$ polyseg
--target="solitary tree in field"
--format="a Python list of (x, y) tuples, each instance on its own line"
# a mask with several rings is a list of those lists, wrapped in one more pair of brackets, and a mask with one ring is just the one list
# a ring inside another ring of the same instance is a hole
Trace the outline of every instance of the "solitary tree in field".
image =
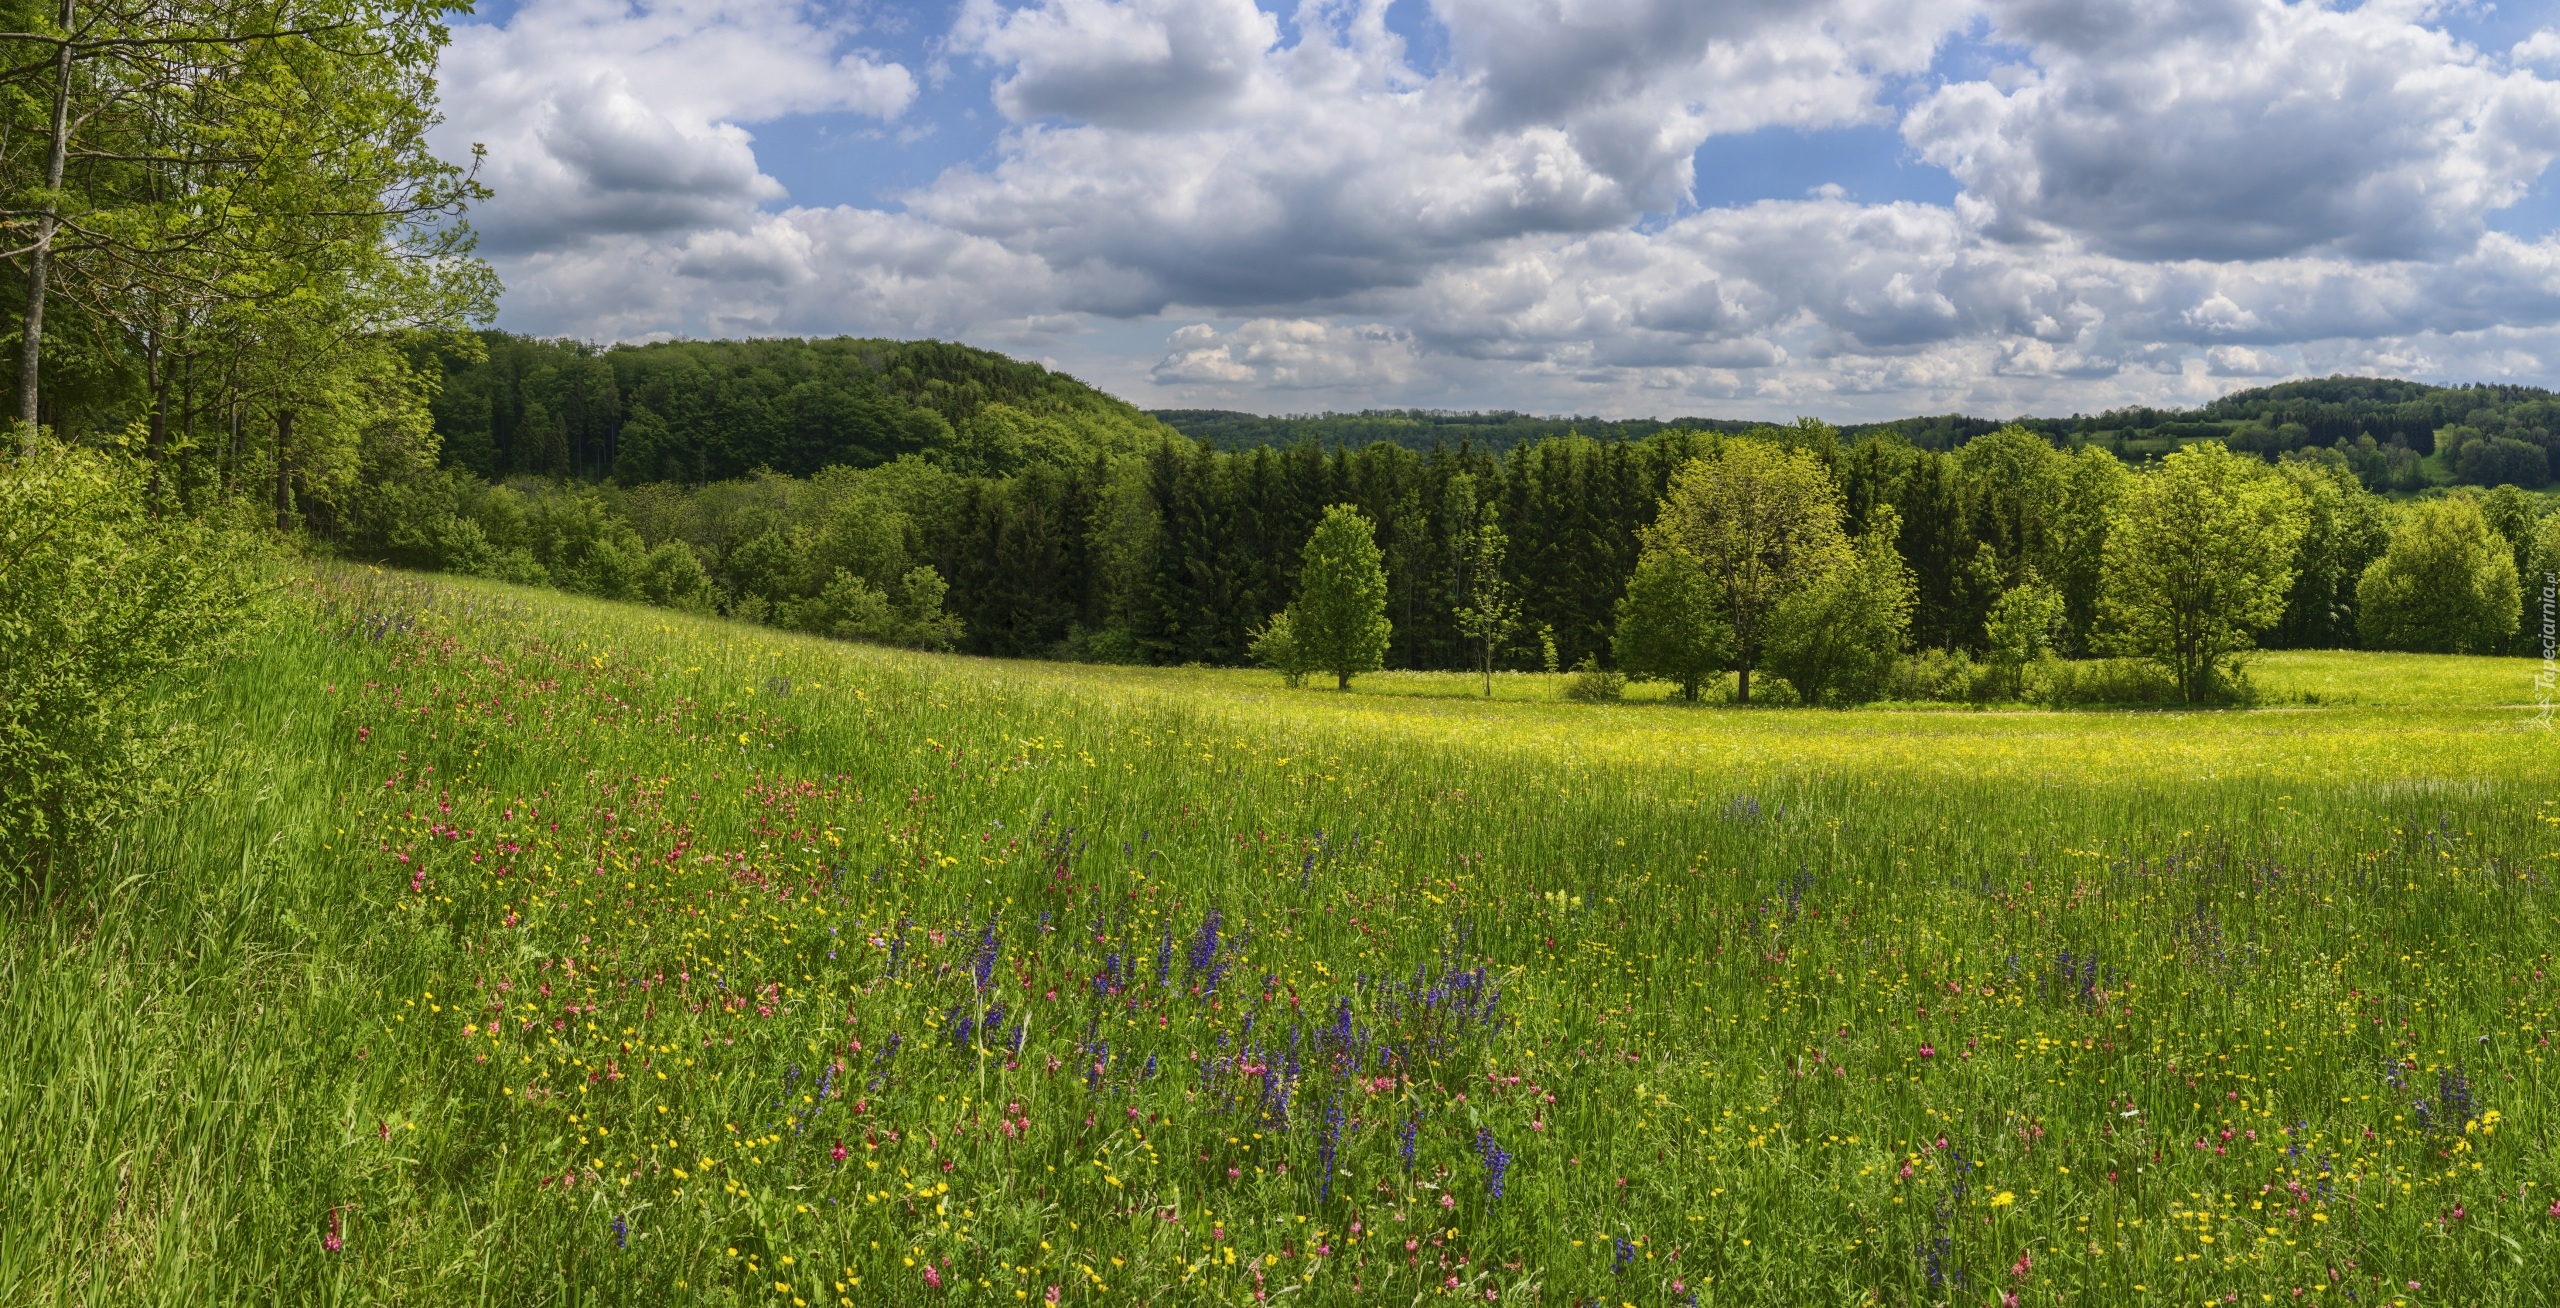
[(2491, 529), (2477, 501), (2468, 495), (2422, 503), (2392, 534), (2387, 551), (2364, 571), (2357, 587), (2358, 628), (2366, 647), (2437, 653), (2492, 653), (2501, 650), (2517, 629), (2520, 606), (2519, 582), (2513, 556), (2504, 538)]
[(1737, 700), (1748, 703), (1751, 672), (1760, 663), (1776, 610), (1791, 595), (1851, 561), (1839, 491), (1824, 467), (1810, 454), (1746, 438), (1727, 442), (1716, 457), (1694, 460), (1678, 473), (1645, 542), (1651, 550), (1681, 552), (1696, 560), (1734, 637), (1732, 665), (1738, 674)]
[(2104, 544), (2101, 611), (2114, 650), (2158, 665), (2175, 679), (2182, 697), (2190, 703), (2209, 699), (2254, 644), (2254, 634), (2280, 621), (2293, 577), (2294, 549), (2304, 530), (2304, 511), (2293, 485), (2255, 459), (2234, 455), (2218, 442), (2204, 442), (2172, 453), (2158, 470), (2137, 478), (2125, 494)]
[(1520, 606), (1502, 572), (1507, 541), (1499, 526), (1487, 517), (1465, 541), (1465, 557), (1469, 580), (1467, 603), (1454, 610), (1458, 631), (1477, 646), (1486, 698), (1492, 695), (1490, 673), (1495, 647), (1517, 626)]
[(1732, 664), (1732, 629), (1716, 613), (1714, 591), (1695, 559), (1677, 551), (1655, 550), (1644, 554), (1617, 609), (1612, 650), (1619, 665), (1629, 676), (1673, 683), (1686, 701), (1697, 701), (1702, 683)]
[(1381, 668), (1392, 627), (1386, 615), (1387, 584), (1371, 524), (1350, 504), (1328, 507), (1303, 552), (1298, 598), (1289, 610), (1292, 638), (1301, 646), (1308, 666), (1335, 674), (1338, 689), (1346, 690), (1353, 675)]

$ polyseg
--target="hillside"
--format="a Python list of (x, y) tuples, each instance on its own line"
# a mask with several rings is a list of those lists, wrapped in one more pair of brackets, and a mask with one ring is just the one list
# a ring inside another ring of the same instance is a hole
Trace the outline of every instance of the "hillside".
[(1167, 430), (1139, 410), (1070, 376), (986, 350), (943, 342), (841, 338), (671, 342), (609, 348), (488, 331), (484, 359), (438, 358), (444, 383), (432, 409), (448, 463), (491, 479), (524, 473), (647, 482), (704, 482), (740, 476), (760, 468), (803, 475), (836, 465), (871, 466), (913, 453), (960, 472), (1002, 473), (1032, 462), (1075, 462), (1152, 445)]

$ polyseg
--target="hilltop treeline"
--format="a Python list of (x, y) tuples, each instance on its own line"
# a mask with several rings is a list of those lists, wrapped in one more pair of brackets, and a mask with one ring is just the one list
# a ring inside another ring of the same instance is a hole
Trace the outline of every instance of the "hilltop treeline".
[(1370, 410), (1356, 413), (1268, 416), (1228, 410), (1153, 410), (1151, 415), (1171, 428), (1219, 450), (1236, 451), (1262, 446), (1285, 447), (1312, 440), (1322, 449), (1359, 448), (1385, 441), (1419, 453), (1436, 447), (1465, 445), (1499, 454), (1525, 444), (1560, 436), (1580, 435), (1606, 441), (1639, 440), (1676, 429), (1740, 432), (1758, 424), (1726, 419), (1621, 419), (1539, 416), (1512, 411)]
[[(2239, 391), (2198, 409), (2122, 408), (2091, 415), (2001, 420), (1952, 413), (1845, 426), (1844, 440), (1890, 434), (1924, 450), (1949, 451), (2003, 426), (2016, 425), (2063, 445), (2102, 445), (2121, 458), (2143, 460), (2196, 440), (2216, 439), (2237, 450), (2273, 457), (2311, 447), (2332, 452), (2371, 489), (2413, 491), (2437, 483), (2539, 487), (2549, 482), (2560, 441), (2560, 397), (2540, 388), (2513, 386), (2438, 386), (2384, 379), (2334, 377)], [(1270, 417), (1219, 410), (1161, 410), (1153, 415), (1174, 429), (1226, 451), (1312, 439), (1328, 449), (1387, 441), (1418, 451), (1463, 443), (1498, 452), (1559, 435), (1579, 434), (1603, 440), (1637, 440), (1677, 428), (1734, 433), (1755, 425), (1727, 419), (1648, 419), (1542, 418), (1518, 413), (1390, 410)]]
[(434, 358), (444, 378), (432, 408), (448, 464), (492, 481), (519, 474), (642, 483), (715, 481), (767, 470), (805, 476), (838, 465), (871, 466), (912, 454), (954, 471), (1001, 475), (1033, 463), (1058, 463), (1093, 454), (1133, 453), (1167, 433), (1157, 422), (1125, 403), (1065, 375), (994, 353), (941, 342), (833, 338), (659, 343), (601, 349), (579, 342), (485, 332), (478, 352), (445, 351)]

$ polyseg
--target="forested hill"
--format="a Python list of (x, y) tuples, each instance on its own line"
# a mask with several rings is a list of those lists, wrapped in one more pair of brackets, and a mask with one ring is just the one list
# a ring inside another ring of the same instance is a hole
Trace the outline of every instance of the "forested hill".
[(584, 343), (486, 332), (484, 359), (441, 358), (445, 378), (433, 411), (447, 463), (495, 480), (520, 473), (644, 482), (706, 482), (740, 476), (760, 468), (805, 475), (835, 465), (870, 466), (915, 453), (960, 473), (999, 474), (1033, 463), (1074, 462), (1151, 447), (1170, 432), (1143, 412), (1070, 376), (993, 352), (950, 343), (845, 338), (678, 342), (598, 348)]
[[(624, 483), (710, 483), (764, 469), (803, 476), (831, 466), (873, 467), (912, 453), (954, 473), (1002, 476), (1035, 464), (1062, 466), (1151, 449), (1174, 432), (1227, 452), (1312, 443), (1331, 451), (1386, 444), (1417, 452), (1465, 447), (1496, 456), (1572, 433), (1606, 443), (1641, 441), (1669, 430), (1743, 432), (1756, 424), (1724, 417), (1618, 419), (1410, 409), (1276, 416), (1207, 409), (1142, 411), (1073, 377), (997, 353), (945, 342), (842, 338), (680, 342), (608, 347), (490, 332), (480, 335), (485, 358), (439, 357), (444, 382), (433, 409), (447, 464), (493, 480), (525, 473)], [(2271, 458), (2305, 449), (2347, 464), (2370, 488), (2408, 491), (2446, 482), (2543, 487), (2560, 459), (2560, 396), (2542, 388), (2481, 385), (2449, 387), (2378, 378), (2330, 377), (2241, 390), (2196, 409), (2125, 408), (2092, 415), (2001, 420), (1952, 413), (1843, 427), (1843, 439), (1893, 435), (1922, 450), (1949, 451), (2012, 420), (2064, 447), (2095, 445), (2138, 462), (2205, 438)]]

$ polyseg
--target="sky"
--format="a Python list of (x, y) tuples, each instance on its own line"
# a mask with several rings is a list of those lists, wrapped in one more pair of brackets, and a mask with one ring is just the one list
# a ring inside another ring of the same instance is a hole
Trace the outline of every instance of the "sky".
[(597, 341), (833, 334), (954, 339), (1058, 367), (1141, 405), (1291, 413), (1407, 406), (1620, 416), (1866, 419), (1958, 411), (1993, 417), (2196, 403), (2244, 386), (2337, 373), (2555, 386), (2560, 366), (2560, 3), (2271, 0), (1296, 0), (499, 0), (456, 27), (440, 71), (446, 157), (486, 147), (474, 227), (505, 284), (500, 327)]

